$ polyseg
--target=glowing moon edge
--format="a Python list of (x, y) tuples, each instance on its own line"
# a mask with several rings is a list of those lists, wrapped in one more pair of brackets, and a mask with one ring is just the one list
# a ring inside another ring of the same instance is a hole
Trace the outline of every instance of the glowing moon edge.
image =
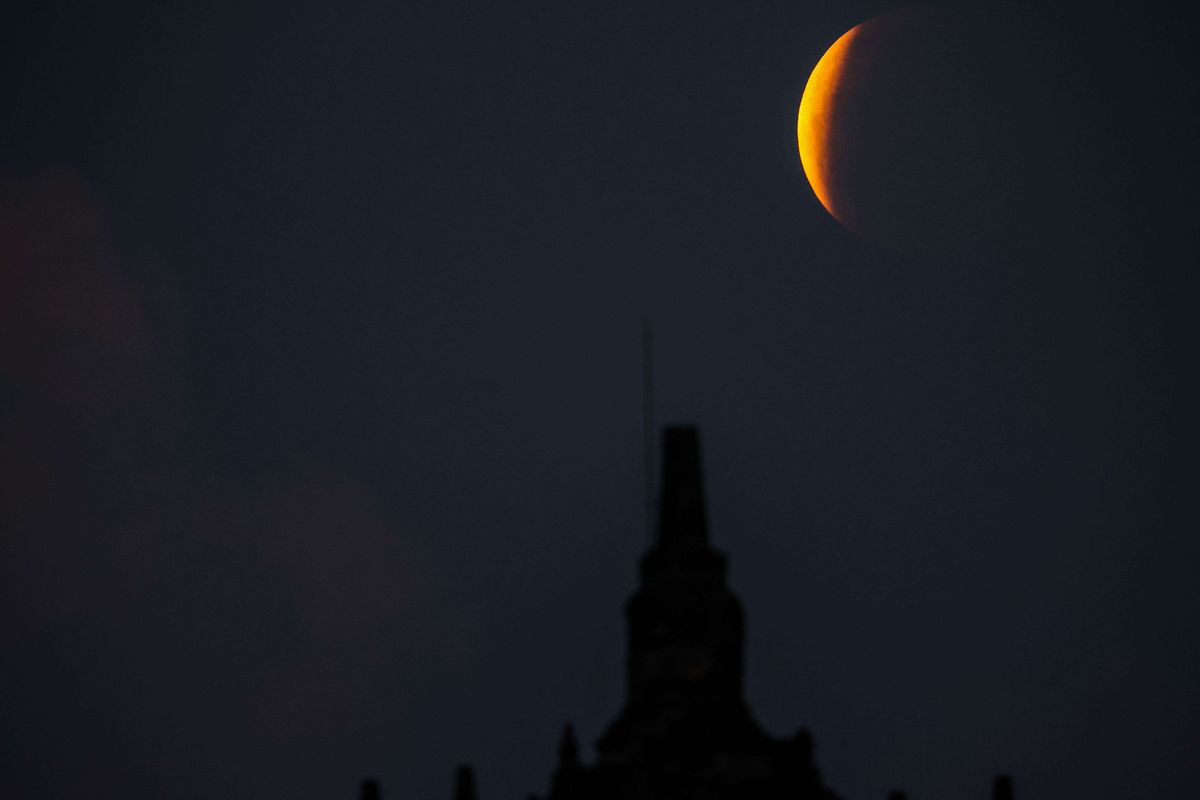
[(843, 225), (847, 224), (844, 215), (839, 213), (834, 196), (830, 154), (834, 132), (834, 116), (840, 85), (853, 43), (862, 26), (856, 25), (837, 39), (820, 58), (807, 81), (800, 103), (797, 121), (797, 142), (802, 166), (816, 196), (826, 210)]

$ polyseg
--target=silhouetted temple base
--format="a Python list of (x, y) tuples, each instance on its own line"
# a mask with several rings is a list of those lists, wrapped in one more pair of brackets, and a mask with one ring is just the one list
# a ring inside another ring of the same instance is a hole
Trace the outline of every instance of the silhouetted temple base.
[[(662, 461), (659, 526), (655, 541), (640, 562), (640, 585), (625, 606), (628, 637), (625, 706), (597, 742), (595, 762), (584, 764), (573, 728), (567, 725), (560, 742), (557, 767), (552, 773), (547, 800), (837, 800), (837, 795), (825, 786), (814, 759), (812, 738), (804, 728), (789, 738), (771, 738), (755, 720), (743, 696), (743, 613), (740, 601), (726, 584), (727, 558), (709, 545), (697, 430), (686, 426), (666, 429)], [(475, 800), (475, 780), (469, 767), (460, 767), (456, 776), (454, 800)], [(1001, 775), (994, 781), (993, 800), (1013, 800), (1012, 779)], [(378, 800), (378, 786), (364, 784), (363, 800)], [(903, 791), (890, 793), (889, 800), (906, 800)]]

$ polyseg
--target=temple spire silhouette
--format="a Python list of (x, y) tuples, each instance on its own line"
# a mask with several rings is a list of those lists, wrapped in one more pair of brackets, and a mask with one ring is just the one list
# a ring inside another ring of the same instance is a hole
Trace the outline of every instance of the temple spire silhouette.
[(812, 745), (808, 735), (779, 740), (771, 738), (754, 719), (743, 694), (744, 615), (740, 601), (727, 584), (727, 558), (710, 545), (699, 433), (693, 426), (669, 427), (663, 432), (658, 532), (639, 564), (639, 585), (627, 604), (626, 698), (622, 710), (596, 743), (596, 763), (575, 768), (569, 781), (558, 771), (551, 783), (550, 800), (590, 800), (596, 798), (784, 798), (829, 800), (835, 796), (825, 788), (812, 761)]
[[(699, 433), (693, 426), (676, 426), (663, 431), (658, 527), (639, 563), (639, 582), (625, 608), (627, 637), (625, 701), (619, 713), (596, 743), (594, 761), (584, 761), (573, 726), (565, 725), (559, 742), (556, 764), (551, 773), (548, 800), (837, 800), (816, 767), (812, 735), (803, 726), (787, 737), (772, 737), (756, 722), (743, 693), (744, 616), (740, 600), (727, 584), (727, 558), (710, 544)], [(476, 800), (474, 774), (467, 765), (456, 772), (454, 800)], [(993, 783), (993, 800), (1013, 800), (1012, 778), (1000, 775)], [(905, 800), (905, 793), (894, 789), (888, 800)], [(378, 798), (378, 784), (369, 787), (375, 794), (370, 799), (364, 783), (364, 800)]]
[(726, 736), (757, 736), (742, 696), (743, 611), (739, 600), (726, 584), (727, 558), (709, 545), (698, 433), (693, 427), (670, 427), (664, 432), (658, 537), (640, 561), (640, 585), (627, 604), (627, 693), (625, 709), (597, 744), (602, 754), (615, 754), (627, 749), (650, 746), (641, 740), (660, 727), (653, 719), (674, 720), (682, 713), (693, 723), (715, 724), (719, 716)]

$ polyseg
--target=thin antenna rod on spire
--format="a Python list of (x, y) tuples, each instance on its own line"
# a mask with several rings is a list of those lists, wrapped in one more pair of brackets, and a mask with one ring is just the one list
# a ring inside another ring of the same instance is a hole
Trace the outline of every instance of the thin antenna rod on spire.
[(653, 342), (651, 324), (646, 317), (643, 321), (642, 343), (643, 347), (643, 408), (644, 440), (645, 496), (645, 524), (647, 545), (652, 546), (654, 539), (653, 523), (654, 515), (654, 403), (653, 395), (654, 385)]

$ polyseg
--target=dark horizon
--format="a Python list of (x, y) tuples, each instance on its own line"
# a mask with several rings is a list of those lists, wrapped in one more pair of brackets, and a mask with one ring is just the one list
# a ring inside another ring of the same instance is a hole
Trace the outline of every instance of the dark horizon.
[(1200, 784), (1200, 594), (1195, 577), (1197, 283), (1196, 12), (1169, 1), (1113, 10), (1076, 2), (957, 4), (973, 27), (958, 47), (980, 54), (963, 126), (996, 123), (981, 150), (950, 140), (946, 147), (996, 183), (985, 205), (995, 230), (955, 251), (896, 253), (840, 226), (814, 197), (796, 154), (796, 110), (811, 68), (838, 35), (898, 2), (496, 5), (353, 1), (176, 9), (146, 2), (29, 4), (13, 11), (0, 36), (9, 114), (0, 129), (0, 720), (0, 796), (353, 797), (365, 775), (379, 778), (386, 797), (446, 797), (459, 762), (474, 764), (481, 800), (544, 792), (564, 721), (573, 722), (585, 761), (624, 697), (622, 603), (638, 583), (634, 563), (646, 544), (641, 324), (655, 328), (655, 423), (702, 428), (709, 531), (746, 609), (745, 698), (771, 737), (809, 728), (825, 782), (847, 799), (984, 797), (994, 774), (1013, 774), (1018, 798), (1190, 796)]

